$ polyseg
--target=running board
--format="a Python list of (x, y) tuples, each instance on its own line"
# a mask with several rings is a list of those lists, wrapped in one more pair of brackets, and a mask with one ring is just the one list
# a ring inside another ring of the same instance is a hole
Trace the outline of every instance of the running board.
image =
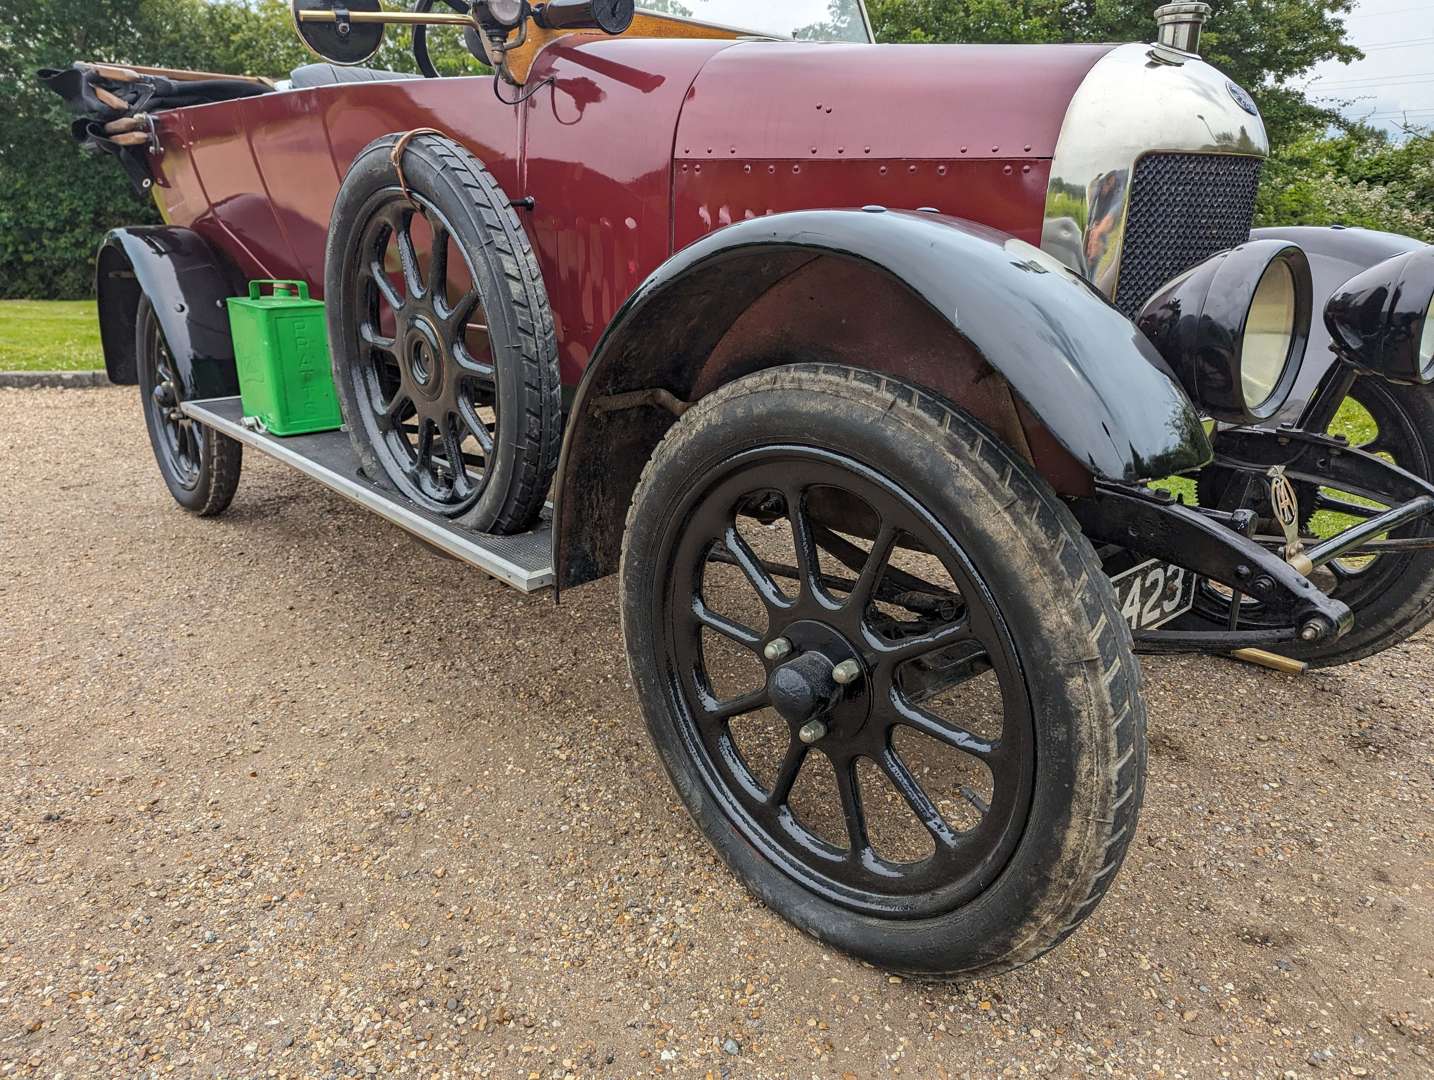
[(292, 467), (439, 550), (527, 593), (550, 587), (554, 581), (550, 511), (546, 510), (537, 530), (514, 536), (498, 536), (468, 532), (416, 507), (401, 496), (376, 485), (363, 476), (347, 432), (335, 431), (282, 438), (245, 426), (239, 396), (181, 403), (182, 412), (199, 422)]

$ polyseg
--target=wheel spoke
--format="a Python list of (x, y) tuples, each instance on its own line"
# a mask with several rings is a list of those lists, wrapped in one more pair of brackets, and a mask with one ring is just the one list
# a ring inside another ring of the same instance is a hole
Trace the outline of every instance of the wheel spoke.
[(895, 720), (944, 744), (985, 761), (990, 759), (997, 750), (997, 744), (977, 736), (968, 730), (913, 704), (898, 691), (892, 694), (891, 701)]
[(359, 336), (361, 341), (370, 348), (394, 355), (396, 346), (395, 339), (381, 335), (373, 322), (365, 321), (359, 325)]
[(883, 525), (867, 556), (866, 562), (846, 602), (854, 610), (859, 613), (864, 611), (872, 601), (878, 584), (883, 576), (895, 546), (897, 531), (889, 525)]
[(401, 385), (388, 400), (378, 405), (376, 418), (378, 426), (382, 431), (390, 431), (399, 426), (404, 412), (412, 402), (408, 393)]
[(466, 471), (459, 439), (454, 422), (455, 418), (450, 416), (443, 426), (442, 439), (452, 477), (454, 495), (465, 498), (473, 489), (473, 484)]
[(784, 491), (787, 507), (787, 513), (795, 550), (798, 585), (801, 595), (816, 596), (819, 587), (816, 578), (819, 564), (816, 545), (811, 526), (805, 508), (805, 487), (794, 486)]
[(758, 595), (769, 609), (785, 606), (785, 599), (775, 581), (747, 542), (733, 524), (726, 529), (723, 539), (723, 544)]
[(465, 375), (490, 384), (495, 380), (495, 367), (492, 362), (480, 360), (474, 357), (468, 349), (465, 342), (458, 340), (455, 344), (453, 350), (453, 357), (459, 370)]
[(796, 738), (791, 738), (788, 748), (780, 765), (767, 799), (768, 804), (772, 806), (780, 806), (788, 802), (800, 771), (809, 751), (809, 747)]
[(374, 286), (380, 298), (396, 313), (403, 308), (404, 302), (380, 261), (376, 258), (368, 265), (366, 277)]
[(968, 617), (928, 632), (893, 643), (873, 637), (872, 641), (878, 653), (891, 663), (897, 665), (949, 648), (955, 645), (975, 640)]
[(406, 290), (409, 296), (421, 296), (424, 291), (419, 262), (412, 235), (412, 224), (416, 211), (400, 212), (395, 232), (396, 242)]
[(436, 309), (446, 294), (448, 263), (449, 234), (445, 225), (432, 214), (426, 214), (433, 236), (429, 265), (427, 288), (425, 292), (433, 297)]
[(457, 337), (466, 329), (479, 329), (486, 333), (488, 329), (487, 325), (482, 323), (469, 324), (468, 319), (483, 298), (479, 290), (476, 286), (467, 291), (450, 309), (444, 304), (443, 317), (455, 324), (452, 328)]
[(870, 840), (856, 772), (857, 758), (833, 763), (839, 796), (842, 807), (844, 820), (849, 839), (851, 856), (857, 859), (870, 848)]
[(433, 421), (427, 418), (422, 418), (419, 423), (415, 448), (415, 466), (421, 471), (425, 471), (432, 462), (432, 455), (435, 431), (435, 425)]
[(905, 800), (915, 815), (932, 835), (940, 846), (949, 848), (955, 844), (956, 836), (939, 811), (915, 777), (894, 750), (888, 748), (882, 755), (878, 763), (885, 774)]
[(724, 723), (764, 708), (771, 702), (765, 686), (764, 686), (759, 689), (729, 700), (717, 702), (707, 709), (705, 720)]
[(712, 610), (698, 598), (694, 598), (693, 613), (698, 623), (735, 642), (755, 651), (761, 642), (761, 636), (754, 631)]
[(478, 414), (471, 402), (465, 399), (460, 401), (459, 414), (464, 424), (478, 442), (483, 451), (485, 458), (493, 453), (494, 445), (493, 434)]

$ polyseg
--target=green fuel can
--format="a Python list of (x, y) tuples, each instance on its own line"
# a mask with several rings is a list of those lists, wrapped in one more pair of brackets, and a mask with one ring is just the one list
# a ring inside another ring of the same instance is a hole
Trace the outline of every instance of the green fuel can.
[[(308, 283), (300, 281), (258, 280), (249, 282), (249, 296), (229, 298), (227, 303), (244, 415), (256, 418), (266, 430), (281, 437), (338, 429), (343, 424), (333, 382), (323, 302), (310, 299)], [(261, 295), (267, 285), (270, 294)]]

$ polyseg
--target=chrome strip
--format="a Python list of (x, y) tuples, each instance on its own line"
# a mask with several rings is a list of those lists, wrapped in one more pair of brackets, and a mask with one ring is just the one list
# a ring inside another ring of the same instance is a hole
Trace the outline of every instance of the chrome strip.
[(1261, 117), (1245, 110), (1238, 100), (1249, 96), (1218, 70), (1198, 58), (1142, 44), (1117, 45), (1092, 67), (1073, 97), (1065, 117), (1052, 162), (1041, 247), (1088, 279), (1109, 299), (1115, 297), (1129, 204), (1131, 179), (1137, 159), (1150, 152), (1176, 152), (1268, 157), (1269, 144)]
[[(399, 499), (306, 457), (282, 439), (252, 430), (216, 411), (216, 407), (238, 402), (237, 397), (183, 402), (181, 408), (186, 415), (301, 472), (312, 479), (444, 552), (527, 593), (551, 586), (555, 578), (550, 557), (544, 567), (531, 570), (502, 557), (484, 546), (484, 537), (432, 521)], [(509, 537), (494, 537), (497, 542), (510, 541)], [(552, 546), (546, 542), (543, 547), (550, 551)]]

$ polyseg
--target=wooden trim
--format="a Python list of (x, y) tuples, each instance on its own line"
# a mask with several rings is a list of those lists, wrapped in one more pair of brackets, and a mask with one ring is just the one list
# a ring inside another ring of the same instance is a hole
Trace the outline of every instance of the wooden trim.
[(101, 62), (85, 62), (103, 77), (117, 81), (128, 82), (137, 81), (140, 76), (155, 76), (180, 81), (195, 81), (220, 79), (250, 82), (273, 89), (275, 84), (271, 79), (252, 76), (129, 65), (117, 65)]

